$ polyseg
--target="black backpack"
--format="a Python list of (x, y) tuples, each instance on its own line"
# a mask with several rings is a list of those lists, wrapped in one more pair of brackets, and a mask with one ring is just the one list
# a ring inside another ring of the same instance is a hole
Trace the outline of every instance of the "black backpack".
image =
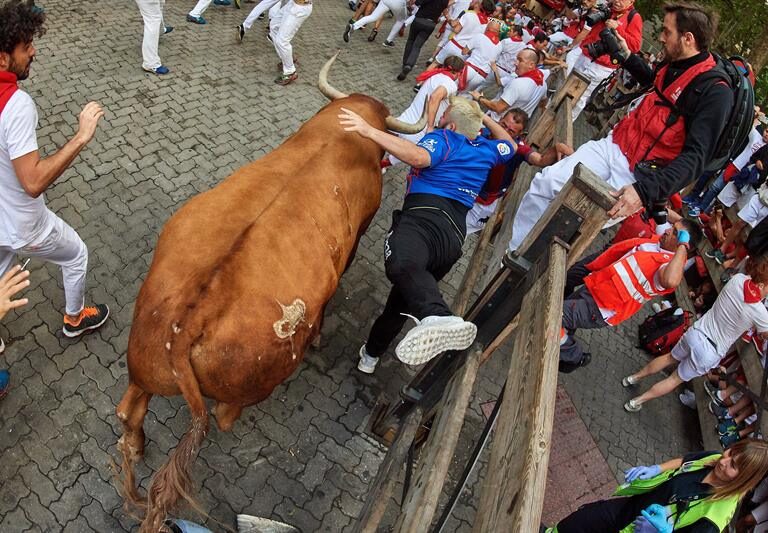
[[(673, 109), (669, 124), (674, 123), (675, 119), (685, 114), (685, 108), (693, 108), (693, 102), (714, 82), (723, 81), (733, 90), (733, 105), (728, 120), (719, 138), (715, 149), (709, 162), (705, 165), (704, 172), (713, 172), (718, 173), (725, 168), (728, 163), (746, 148), (750, 132), (753, 127), (755, 98), (753, 86), (749, 78), (748, 62), (740, 56), (731, 56), (726, 59), (713, 53), (716, 64), (714, 68), (698, 75), (683, 91), (678, 99), (679, 107), (666, 100)], [(745, 71), (741, 72), (737, 64), (741, 64)], [(664, 100), (667, 99), (657, 90)]]
[(645, 321), (638, 326), (639, 347), (654, 356), (662, 355), (670, 352), (673, 347), (692, 324), (693, 314), (685, 310), (682, 314), (674, 314), (677, 309), (673, 307), (661, 311), (648, 317)]
[(745, 246), (750, 256), (755, 257), (767, 254), (768, 252), (768, 217), (760, 222), (751, 230), (745, 243)]

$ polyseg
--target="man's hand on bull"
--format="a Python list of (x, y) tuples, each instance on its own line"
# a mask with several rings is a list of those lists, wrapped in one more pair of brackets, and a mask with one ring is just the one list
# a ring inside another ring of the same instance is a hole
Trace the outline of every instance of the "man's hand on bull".
[(633, 214), (640, 210), (643, 205), (639, 195), (633, 185), (628, 185), (610, 194), (618, 199), (613, 207), (608, 211), (608, 215), (613, 219), (624, 218)]
[(345, 131), (356, 132), (363, 136), (370, 139), (371, 133), (376, 130), (359, 115), (349, 109), (342, 107), (342, 112), (338, 116), (341, 125), (343, 126)]

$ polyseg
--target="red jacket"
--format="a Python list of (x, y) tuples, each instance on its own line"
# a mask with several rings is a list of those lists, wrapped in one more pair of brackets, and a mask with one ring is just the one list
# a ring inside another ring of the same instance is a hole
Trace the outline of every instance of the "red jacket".
[(585, 279), (585, 285), (590, 294), (600, 308), (614, 311), (614, 315), (605, 321), (615, 326), (626, 320), (640, 310), (645, 303), (658, 295), (672, 293), (675, 289), (668, 289), (657, 285), (654, 280), (659, 269), (671, 261), (674, 254), (662, 248), (659, 252), (637, 251), (627, 254), (640, 244), (659, 243), (659, 235), (648, 239), (630, 239), (613, 245), (597, 258), (586, 266), (592, 272)]
[[(634, 171), (636, 164), (644, 160), (657, 160), (663, 165), (669, 163), (679, 155), (685, 142), (685, 120), (681, 117), (669, 127), (665, 124), (672, 110), (655, 91), (647, 94), (637, 109), (628, 114), (613, 130), (613, 141), (617, 144), (628, 159), (630, 170)], [(711, 54), (708, 59), (697, 64), (687, 70), (662, 91), (662, 86), (667, 66), (661, 68), (654, 82), (657, 90), (662, 92), (670, 102), (676, 103), (684, 89), (699, 74), (714, 68), (716, 64)]]

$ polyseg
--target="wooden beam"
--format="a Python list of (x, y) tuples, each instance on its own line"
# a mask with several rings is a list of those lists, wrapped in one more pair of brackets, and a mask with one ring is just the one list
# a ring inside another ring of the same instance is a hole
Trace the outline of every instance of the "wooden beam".
[(354, 527), (353, 533), (376, 533), (380, 522), (385, 512), (403, 465), (407, 460), (408, 451), (415, 437), (422, 420), (423, 410), (417, 406), (404, 420), (397, 435), (384, 460), (381, 464), (371, 489), (368, 493), (366, 503), (362, 510)]
[(574, 100), (571, 96), (566, 96), (562, 101), (561, 105), (556, 117), (553, 138), (553, 143), (564, 143), (571, 147), (574, 147), (574, 137), (572, 116), (572, 112)]
[(474, 344), (464, 366), (454, 377), (445, 391), (442, 407), (436, 417), (426, 444), (422, 450), (419, 464), (400, 516), (393, 530), (402, 533), (423, 533), (428, 531), (434, 516), (456, 446), (479, 366), (479, 359), (482, 352), (482, 348)]
[(473, 532), (538, 532), (543, 507), (555, 404), (559, 355), (559, 338), (566, 267), (566, 248), (556, 242), (551, 245), (548, 272), (540, 278), (525, 298), (522, 309), (537, 310), (526, 314), (518, 327), (508, 375), (506, 389), (509, 393), (501, 406), (493, 441), (493, 445), (474, 525)]

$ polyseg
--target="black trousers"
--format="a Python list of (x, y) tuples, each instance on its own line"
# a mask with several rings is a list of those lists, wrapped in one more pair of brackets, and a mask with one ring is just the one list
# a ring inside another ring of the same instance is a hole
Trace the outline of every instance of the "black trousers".
[(616, 533), (634, 520), (632, 513), (628, 513), (628, 498), (615, 498), (586, 504), (558, 523), (558, 533)]
[(378, 357), (383, 354), (402, 328), (407, 318), (400, 313), (406, 313), (421, 319), (427, 316), (448, 316), (452, 314), (439, 291), (438, 282), (446, 275), (461, 256), (463, 238), (445, 213), (435, 209), (394, 211), (392, 226), (385, 242), (385, 270), (387, 277), (393, 285), (382, 313), (373, 324), (366, 345), (367, 352), (372, 356)]
[(564, 293), (564, 298), (568, 298), (580, 286), (584, 284), (584, 278), (591, 273), (585, 266), (590, 263), (602, 253), (601, 251), (586, 256), (577, 262), (567, 271), (565, 288)]
[(417, 17), (414, 18), (409, 30), (409, 32), (404, 51), (403, 60), (403, 66), (407, 66), (414, 67), (418, 59), (421, 49), (434, 30), (436, 23), (431, 20)]

